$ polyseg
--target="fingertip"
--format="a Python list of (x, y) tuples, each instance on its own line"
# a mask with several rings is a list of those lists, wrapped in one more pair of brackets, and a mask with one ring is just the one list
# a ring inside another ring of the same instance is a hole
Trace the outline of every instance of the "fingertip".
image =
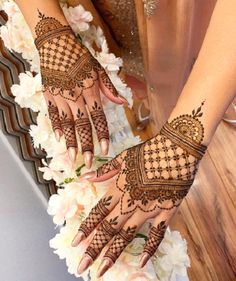
[(86, 168), (90, 169), (92, 165), (93, 159), (93, 153), (89, 151), (85, 151), (83, 155)]
[(77, 154), (77, 149), (74, 147), (69, 147), (68, 150), (69, 157), (72, 162), (75, 162)]
[(141, 257), (139, 265), (140, 268), (143, 268), (146, 264), (148, 261), (150, 257), (149, 254), (145, 253), (141, 256)]
[(104, 156), (108, 154), (109, 146), (109, 140), (107, 139), (103, 139), (100, 141), (101, 149), (102, 153)]

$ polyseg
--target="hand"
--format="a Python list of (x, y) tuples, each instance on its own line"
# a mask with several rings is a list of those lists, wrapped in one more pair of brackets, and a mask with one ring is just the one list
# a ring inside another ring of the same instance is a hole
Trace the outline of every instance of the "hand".
[[(97, 228), (96, 232), (80, 263), (78, 270), (80, 274), (91, 265), (101, 252), (104, 247), (107, 247), (103, 260), (98, 273), (99, 278), (112, 266), (125, 248), (132, 240), (135, 236), (139, 228), (149, 219), (154, 219), (140, 262), (140, 267), (144, 266), (150, 258), (156, 251), (163, 238), (167, 225), (183, 199), (187, 194), (193, 182), (197, 169), (199, 161), (202, 157), (207, 147), (201, 144), (204, 132), (203, 126), (197, 117), (202, 117), (201, 106), (196, 110), (193, 110), (191, 115), (182, 115), (165, 124), (158, 135), (144, 143), (131, 148), (123, 152), (114, 159), (100, 167), (96, 172), (91, 172), (82, 176), (81, 180), (85, 179), (94, 182), (103, 181), (117, 175), (115, 187), (110, 189), (107, 193), (91, 211), (89, 215), (80, 226), (79, 230), (72, 243), (72, 246), (76, 246)], [(108, 247), (109, 240), (112, 240)]]
[(40, 19), (35, 28), (36, 37), (35, 44), (39, 51), (44, 96), (48, 106), (48, 111), (52, 126), (58, 141), (63, 133), (64, 135), (71, 160), (75, 160), (77, 151), (76, 130), (80, 139), (82, 152), (84, 156), (86, 166), (90, 167), (92, 162), (94, 146), (93, 148), (92, 127), (89, 116), (89, 114), (97, 133), (98, 139), (100, 141), (103, 154), (107, 154), (109, 143), (109, 134), (106, 117), (103, 111), (99, 89), (112, 101), (118, 104), (123, 104), (126, 100), (119, 95), (103, 68), (84, 46), (80, 43), (69, 26), (62, 25), (59, 21), (51, 17), (47, 17), (39, 12)]

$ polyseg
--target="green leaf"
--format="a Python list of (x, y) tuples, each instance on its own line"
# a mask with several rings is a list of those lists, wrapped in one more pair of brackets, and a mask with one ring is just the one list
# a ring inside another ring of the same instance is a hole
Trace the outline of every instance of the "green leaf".
[(145, 235), (141, 233), (137, 233), (135, 238), (143, 238), (146, 242), (148, 238), (146, 235)]
[(81, 175), (81, 170), (84, 166), (85, 168), (85, 164), (83, 164), (77, 168), (76, 171), (76, 175), (79, 176)]

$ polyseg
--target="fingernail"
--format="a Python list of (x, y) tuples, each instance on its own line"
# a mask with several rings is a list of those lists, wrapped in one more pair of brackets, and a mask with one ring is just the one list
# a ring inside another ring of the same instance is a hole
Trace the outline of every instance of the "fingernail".
[(79, 177), (77, 180), (78, 181), (88, 180), (93, 178), (96, 177), (96, 172), (94, 171), (90, 172), (89, 172)]
[(127, 99), (120, 95), (117, 97), (121, 100), (124, 105), (129, 105), (128, 101), (127, 100)]
[(82, 274), (92, 263), (93, 261), (91, 257), (86, 256), (83, 258), (82, 259), (78, 267), (78, 271), (77, 269), (78, 274)]
[(76, 148), (72, 147), (71, 146), (68, 150), (69, 157), (72, 162), (75, 162), (76, 156), (77, 152), (76, 154)]
[(72, 247), (78, 246), (80, 243), (85, 237), (84, 233), (80, 231), (79, 231), (73, 240), (71, 244)]
[(97, 278), (98, 278), (102, 277), (111, 266), (112, 266), (113, 262), (107, 259), (104, 259), (101, 264), (98, 270), (97, 274)]
[(93, 154), (90, 152), (88, 151), (83, 154), (86, 167), (89, 169), (91, 168), (93, 158)]
[(142, 268), (146, 265), (146, 264), (148, 261), (150, 257), (149, 254), (145, 253), (144, 253), (141, 258), (140, 261), (139, 265), (141, 269)]
[(60, 141), (61, 136), (61, 132), (58, 130), (56, 130), (55, 133), (55, 137), (58, 142)]
[(109, 147), (109, 141), (106, 139), (102, 139), (100, 143), (101, 145), (101, 150), (103, 155), (107, 155)]

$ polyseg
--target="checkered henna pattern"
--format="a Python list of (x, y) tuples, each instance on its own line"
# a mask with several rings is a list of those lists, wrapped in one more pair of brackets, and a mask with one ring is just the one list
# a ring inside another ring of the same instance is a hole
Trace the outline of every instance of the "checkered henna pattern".
[(91, 88), (98, 79), (98, 72), (101, 68), (98, 62), (92, 56), (86, 47), (81, 45), (73, 32), (70, 26), (63, 26), (56, 18), (48, 17), (39, 12), (39, 17), (40, 19), (35, 28), (36, 37), (35, 44), (39, 52), (42, 80), (43, 85), (45, 90), (47, 90), (53, 95), (60, 95), (64, 98), (75, 102), (82, 93), (87, 89)]
[(105, 197), (99, 200), (98, 204), (92, 209), (87, 218), (83, 221), (78, 230), (84, 233), (86, 237), (90, 234), (105, 217), (109, 214), (109, 210), (108, 207), (110, 206), (112, 198), (112, 196), (107, 196), (109, 197)]
[(56, 129), (62, 130), (61, 125), (59, 113), (57, 107), (55, 105), (54, 106), (50, 100), (48, 103), (48, 110), (49, 118), (50, 118), (53, 130), (53, 131), (58, 130)]
[(66, 143), (67, 148), (72, 147), (77, 147), (76, 137), (75, 132), (75, 128), (74, 121), (66, 116), (68, 115), (62, 111), (62, 115), (60, 117), (61, 127), (65, 137)]
[(133, 226), (135, 227), (129, 227), (125, 230), (126, 229), (121, 229), (121, 231), (116, 235), (112, 244), (109, 248), (107, 252), (105, 253), (104, 258), (110, 258), (115, 264), (115, 262), (126, 247), (135, 237), (137, 226)]
[(94, 149), (93, 146), (92, 127), (90, 121), (88, 117), (84, 117), (84, 113), (80, 111), (80, 109), (79, 108), (77, 114), (77, 118), (75, 121), (75, 127), (80, 137), (82, 153), (86, 152), (84, 151), (89, 151), (93, 152)]
[(152, 226), (149, 233), (148, 239), (144, 247), (144, 252), (148, 253), (150, 257), (153, 256), (157, 249), (164, 237), (167, 226), (165, 223), (165, 221), (161, 221), (157, 226), (158, 227)]
[(193, 110), (191, 115), (183, 115), (176, 118), (169, 123), (167, 122), (156, 136), (140, 145), (128, 149), (124, 158), (123, 165), (116, 182), (116, 186), (123, 194), (121, 197), (121, 213), (126, 214), (134, 212), (137, 208), (145, 212), (151, 212), (158, 208), (168, 210), (178, 206), (187, 194), (192, 184), (197, 170), (198, 164), (204, 154), (206, 147), (201, 144), (204, 132), (203, 126), (198, 117), (202, 116), (201, 108), (203, 104), (197, 110)]
[(110, 221), (104, 220), (98, 228), (89, 247), (87, 249), (85, 253), (86, 254), (90, 256), (93, 260), (95, 260), (101, 252), (101, 251), (104, 247), (112, 238), (115, 234), (117, 230), (113, 227), (116, 225), (117, 225), (117, 221), (118, 217), (116, 217), (113, 219), (108, 220)]
[(108, 126), (107, 122), (106, 117), (103, 110), (102, 111), (101, 105), (100, 107), (96, 101), (95, 101), (93, 106), (92, 107), (92, 111), (90, 112), (93, 123), (97, 133), (98, 139), (99, 141), (104, 138), (105, 139), (109, 139), (109, 135)]
[(109, 89), (112, 94), (113, 92), (113, 95), (117, 97), (118, 95), (118, 93), (111, 81), (110, 79), (103, 68), (100, 71), (100, 75), (101, 79), (105, 86)]
[(119, 170), (121, 166), (117, 159), (115, 158), (113, 159), (99, 167), (97, 170), (97, 177), (99, 177), (106, 174), (111, 171), (115, 170)]

